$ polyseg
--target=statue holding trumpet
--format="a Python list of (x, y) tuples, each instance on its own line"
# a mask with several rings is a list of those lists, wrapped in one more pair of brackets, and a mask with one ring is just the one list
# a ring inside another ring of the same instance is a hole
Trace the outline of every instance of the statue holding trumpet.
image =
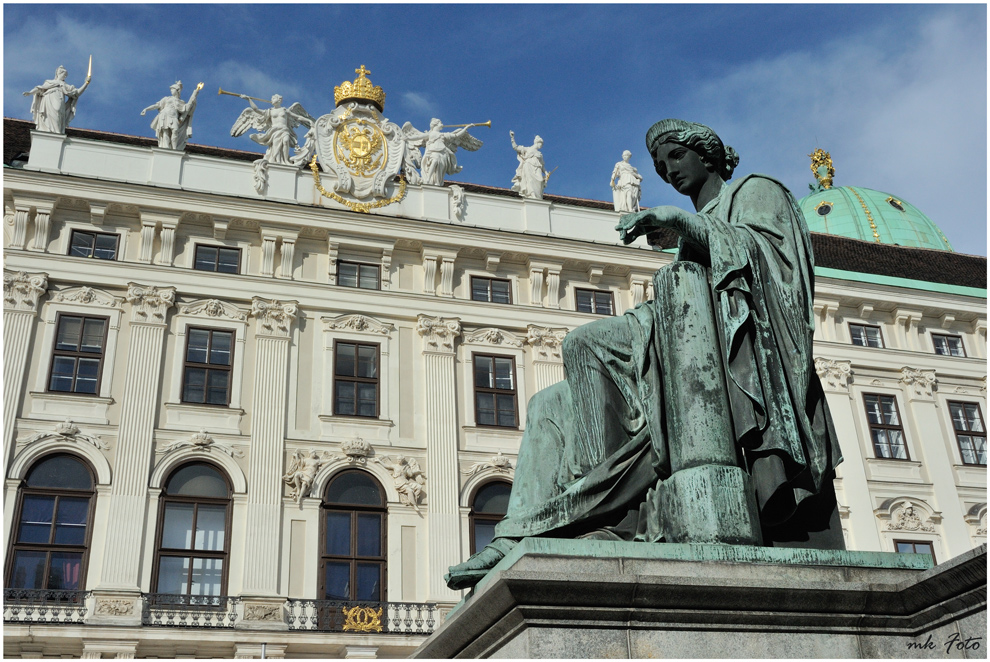
[[(218, 94), (236, 96), (248, 102), (249, 108), (244, 109), (231, 128), (231, 136), (239, 137), (251, 128), (258, 132), (249, 136), (252, 140), (266, 148), (264, 159), (269, 163), (281, 165), (299, 165), (306, 160), (306, 154), (291, 156), (290, 151), (294, 149), (298, 150), (298, 139), (294, 131), (301, 126), (311, 127), (316, 120), (297, 102), (286, 108), (282, 106), (282, 96), (276, 93), (272, 96), (270, 102), (263, 99), (226, 91), (221, 88)], [(270, 103), (271, 108), (260, 109), (254, 102)]]
[(447, 128), (458, 127), (455, 131), (444, 132), (445, 125), (438, 118), (432, 118), (428, 132), (421, 132), (412, 127), (411, 123), (407, 122), (403, 125), (402, 130), (408, 145), (416, 148), (425, 147), (421, 163), (422, 177), (423, 183), (435, 186), (442, 186), (446, 175), (456, 174), (463, 169), (457, 164), (456, 155), (457, 147), (476, 152), (484, 143), (467, 133), (468, 128), (478, 126), (491, 126), (491, 122), (460, 125), (448, 125)]
[(166, 97), (142, 110), (140, 114), (145, 115), (148, 110), (157, 110), (158, 114), (151, 124), (151, 128), (155, 131), (159, 147), (179, 151), (184, 150), (187, 141), (192, 135), (191, 124), (197, 101), (197, 97), (203, 86), (203, 82), (199, 83), (187, 102), (183, 102), (181, 98), (182, 84), (180, 80), (170, 86), (171, 95)]
[(64, 134), (66, 128), (74, 116), (78, 99), (88, 86), (92, 76), (92, 56), (90, 56), (88, 73), (83, 85), (78, 88), (65, 82), (67, 71), (63, 66), (58, 66), (54, 79), (50, 79), (28, 91), (24, 92), (24, 96), (32, 96), (31, 112), (37, 130), (60, 134)]

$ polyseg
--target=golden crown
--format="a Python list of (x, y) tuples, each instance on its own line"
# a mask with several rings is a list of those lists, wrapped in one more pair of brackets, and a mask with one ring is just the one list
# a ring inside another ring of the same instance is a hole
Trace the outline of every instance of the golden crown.
[(352, 82), (346, 81), (334, 88), (334, 95), (335, 103), (338, 107), (344, 101), (352, 100), (370, 102), (382, 112), (386, 95), (380, 86), (373, 86), (371, 81), (366, 76), (371, 73), (363, 64), (355, 72), (359, 76)]

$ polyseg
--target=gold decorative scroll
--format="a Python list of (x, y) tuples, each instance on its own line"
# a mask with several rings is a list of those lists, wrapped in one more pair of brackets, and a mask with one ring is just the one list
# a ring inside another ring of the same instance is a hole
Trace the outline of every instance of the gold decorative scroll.
[(400, 177), (400, 182), (399, 191), (390, 198), (366, 203), (348, 200), (331, 191), (327, 191), (322, 185), (316, 155), (314, 155), (309, 166), (313, 173), (315, 185), (317, 189), (323, 196), (334, 200), (344, 205), (353, 211), (365, 213), (369, 213), (373, 209), (380, 208), (399, 201), (404, 197), (406, 190), (406, 183), (405, 179)]

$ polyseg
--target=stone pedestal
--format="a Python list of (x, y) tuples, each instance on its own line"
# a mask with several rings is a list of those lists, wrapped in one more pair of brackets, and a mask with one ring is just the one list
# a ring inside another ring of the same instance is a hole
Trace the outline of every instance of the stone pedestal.
[(455, 609), (436, 632), (411, 655), (415, 658), (824, 658), (986, 657), (986, 544), (932, 568), (929, 556), (887, 553), (697, 544), (662, 544), (526, 538)]

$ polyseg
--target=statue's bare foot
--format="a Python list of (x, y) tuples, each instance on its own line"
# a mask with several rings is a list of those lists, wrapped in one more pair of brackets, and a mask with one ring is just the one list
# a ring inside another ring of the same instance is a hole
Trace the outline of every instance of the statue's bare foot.
[(459, 590), (473, 587), (519, 542), (515, 539), (505, 538), (498, 538), (464, 562), (449, 568), (449, 572), (444, 578), (449, 588), (453, 590)]

